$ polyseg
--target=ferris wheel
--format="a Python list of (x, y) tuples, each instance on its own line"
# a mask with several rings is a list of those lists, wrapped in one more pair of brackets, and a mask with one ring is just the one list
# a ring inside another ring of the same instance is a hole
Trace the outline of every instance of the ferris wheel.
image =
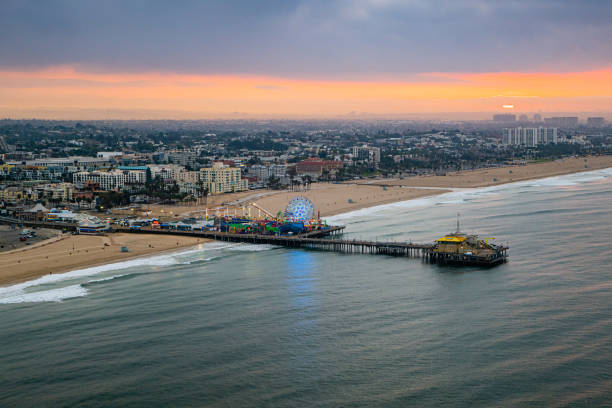
[(292, 199), (287, 206), (285, 210), (285, 216), (289, 219), (300, 221), (304, 221), (309, 220), (314, 218), (315, 213), (314, 204), (308, 199), (302, 196), (299, 196)]

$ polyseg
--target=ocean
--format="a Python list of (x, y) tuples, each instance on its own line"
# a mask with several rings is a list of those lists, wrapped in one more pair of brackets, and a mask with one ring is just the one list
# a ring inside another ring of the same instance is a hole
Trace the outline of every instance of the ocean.
[(455, 229), (457, 211), (461, 214), (462, 229), (510, 245), (509, 263), (487, 269), (431, 265), (416, 259), (324, 252), (216, 242), (179, 252), (70, 272), (0, 289), (0, 407), (49, 406), (121, 406), (294, 407), (298, 406), (535, 407), (612, 406), (612, 169), (483, 188), (459, 190), (442, 195), (370, 208), (328, 218), (330, 222), (347, 225), (345, 237), (400, 241), (429, 242)]

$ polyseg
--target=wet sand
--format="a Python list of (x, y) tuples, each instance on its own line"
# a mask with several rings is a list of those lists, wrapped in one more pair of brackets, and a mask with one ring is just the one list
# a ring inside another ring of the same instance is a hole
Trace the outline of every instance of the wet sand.
[[(191, 247), (209, 240), (190, 237), (163, 235), (133, 234), (118, 233), (105, 236), (77, 235), (65, 234), (58, 238), (53, 238), (37, 245), (0, 253), (0, 285), (7, 285), (33, 279), (51, 273), (60, 273), (92, 266), (121, 261), (146, 255), (158, 254), (164, 251), (170, 251), (186, 247)], [(123, 246), (127, 247), (130, 252), (120, 252)]]

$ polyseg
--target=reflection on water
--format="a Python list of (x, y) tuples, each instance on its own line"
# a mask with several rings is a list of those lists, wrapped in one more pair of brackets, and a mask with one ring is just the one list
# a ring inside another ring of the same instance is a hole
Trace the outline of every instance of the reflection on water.
[(510, 244), (510, 262), (492, 269), (448, 268), (408, 259), (366, 255), (350, 255), (222, 243), (207, 244), (195, 250), (80, 271), (53, 280), (0, 289), (0, 368), (0, 406), (186, 406), (479, 406), (607, 406), (612, 398), (612, 307), (611, 250), (607, 238), (612, 230), (612, 180), (610, 170), (459, 192), (334, 217), (347, 225), (347, 236), (396, 240), (430, 241), (454, 228), (456, 211), (461, 211), (463, 228)]

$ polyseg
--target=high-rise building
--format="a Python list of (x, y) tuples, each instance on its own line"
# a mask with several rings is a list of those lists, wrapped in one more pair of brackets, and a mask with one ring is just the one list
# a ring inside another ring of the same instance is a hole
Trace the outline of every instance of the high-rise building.
[(590, 126), (596, 127), (603, 126), (605, 123), (605, 119), (602, 117), (588, 117), (587, 120), (587, 125)]
[(574, 127), (578, 125), (578, 117), (551, 117), (549, 118), (545, 118), (544, 120), (545, 124), (556, 127), (563, 127), (567, 128), (570, 127)]
[(512, 122), (516, 122), (516, 115), (514, 114), (496, 114), (494, 115), (493, 116), (493, 121), (498, 122), (507, 123)]
[(519, 127), (515, 128), (504, 128), (502, 139), (502, 144), (507, 145), (521, 145), (529, 147), (534, 147), (542, 144), (557, 143), (557, 128), (546, 128), (542, 127), (536, 128), (526, 128)]
[(525, 114), (521, 114), (519, 117), (519, 121), (522, 122), (528, 122), (528, 120), (529, 120), (527, 115)]
[(539, 114), (537, 113), (533, 115), (533, 121), (536, 123), (542, 122), (542, 116)]

